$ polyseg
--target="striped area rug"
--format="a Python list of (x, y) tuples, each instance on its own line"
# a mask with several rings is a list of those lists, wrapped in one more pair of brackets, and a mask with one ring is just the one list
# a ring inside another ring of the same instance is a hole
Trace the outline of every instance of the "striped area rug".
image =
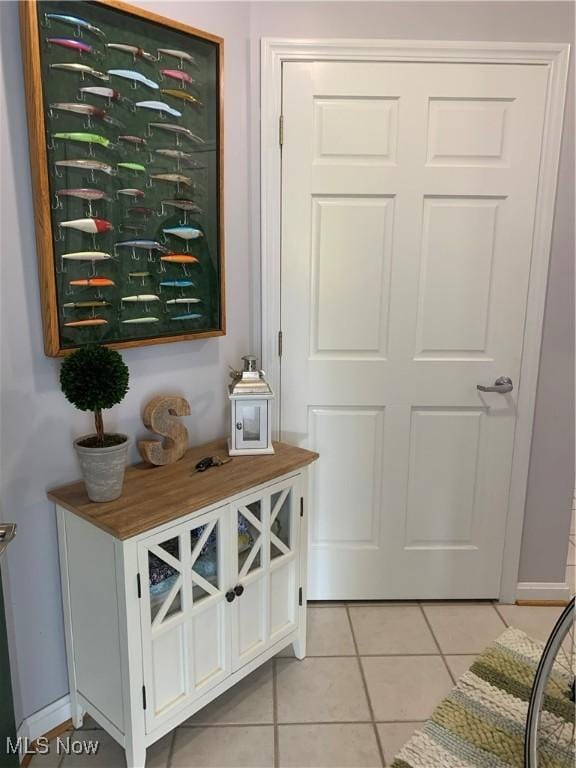
[[(523, 754), (525, 723), (532, 682), (544, 645), (535, 641), (520, 630), (509, 628), (477, 658), (470, 670), (462, 676), (453, 690), (440, 704), (421, 730), (417, 731), (402, 749), (391, 764), (391, 768), (524, 768)], [(575, 768), (574, 745), (571, 741), (572, 729), (563, 726), (574, 723), (574, 704), (560, 693), (547, 698), (543, 716), (558, 733), (563, 731), (565, 736), (559, 743), (551, 741), (544, 752), (542, 766), (548, 768)], [(553, 672), (562, 691), (568, 688), (568, 676), (558, 667)]]

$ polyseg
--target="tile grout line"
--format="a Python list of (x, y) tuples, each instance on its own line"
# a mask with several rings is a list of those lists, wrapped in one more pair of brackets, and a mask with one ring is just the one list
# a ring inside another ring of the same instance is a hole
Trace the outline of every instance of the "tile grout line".
[(176, 734), (179, 729), (179, 726), (173, 730), (169, 748), (168, 753), (168, 757), (166, 763), (166, 768), (171, 768), (174, 751), (176, 738)]
[(509, 628), (510, 626), (503, 615), (500, 612), (496, 603), (493, 603), (493, 607), (496, 613), (505, 626), (505, 628)]
[(423, 606), (421, 602), (418, 603), (422, 615), (436, 646), (451, 680), (454, 685), (456, 684), (456, 680), (448, 664), (439, 642), (434, 632), (431, 624), (427, 616)]
[(359, 649), (351, 617), (349, 605), (346, 603), (344, 605), (356, 653), (356, 657), (365, 694), (369, 710), (371, 721), (382, 766), (386, 766), (383, 748), (376, 723), (374, 711), (370, 697), (361, 658), (359, 653)]
[[(273, 724), (268, 722), (258, 723), (250, 722), (252, 723), (222, 723), (218, 724), (200, 723), (190, 726), (179, 726), (174, 730), (178, 731), (184, 728), (187, 730), (201, 730), (205, 728), (217, 729), (230, 728), (243, 728), (247, 729), (254, 728), (272, 727)], [(302, 726), (325, 725), (371, 725), (373, 720), (345, 720), (341, 721), (335, 720), (315, 720), (311, 721), (289, 721), (278, 724), (282, 726)], [(374, 720), (379, 724), (389, 724), (421, 722), (412, 718), (404, 720)]]
[(274, 761), (274, 768), (279, 768), (279, 736), (278, 713), (277, 684), (277, 660), (275, 656), (272, 660), (272, 689), (273, 719), (273, 739)]

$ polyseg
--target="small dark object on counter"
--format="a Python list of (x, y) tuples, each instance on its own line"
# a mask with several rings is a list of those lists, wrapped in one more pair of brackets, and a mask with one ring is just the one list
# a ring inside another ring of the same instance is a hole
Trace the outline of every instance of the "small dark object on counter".
[(209, 468), (223, 465), (230, 462), (232, 458), (225, 458), (223, 459), (217, 456), (215, 456), (202, 458), (195, 466), (195, 470), (198, 472), (204, 472)]

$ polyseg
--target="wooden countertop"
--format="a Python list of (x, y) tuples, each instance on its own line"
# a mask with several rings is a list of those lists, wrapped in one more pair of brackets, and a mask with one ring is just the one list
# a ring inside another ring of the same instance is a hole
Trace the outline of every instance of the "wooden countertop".
[(194, 466), (202, 457), (214, 455), (227, 456), (226, 440), (221, 439), (188, 450), (182, 459), (176, 463), (160, 467), (140, 463), (127, 468), (122, 496), (113, 502), (93, 503), (88, 498), (82, 481), (50, 490), (47, 495), (52, 501), (85, 519), (119, 539), (125, 540), (219, 501), (308, 465), (318, 458), (317, 453), (278, 442), (274, 442), (275, 454), (267, 455), (232, 457), (230, 462), (220, 467), (211, 468), (202, 473), (195, 472)]

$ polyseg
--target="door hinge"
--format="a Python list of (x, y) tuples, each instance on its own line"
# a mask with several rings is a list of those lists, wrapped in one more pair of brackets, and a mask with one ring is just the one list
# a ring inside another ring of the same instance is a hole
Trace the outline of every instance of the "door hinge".
[(278, 356), (281, 357), (283, 352), (283, 333), (280, 329), (278, 332)]
[(299, 606), (302, 606), (303, 598), (303, 591), (301, 586), (299, 589)]
[(300, 517), (303, 517), (304, 515), (304, 502), (303, 497), (300, 497)]
[(142, 689), (143, 709), (146, 710), (147, 708), (146, 690), (146, 686), (144, 685), (143, 684)]
[(284, 116), (280, 114), (279, 121), (279, 146), (282, 147), (284, 142)]
[(142, 595), (141, 590), (141, 580), (139, 572), (137, 575), (137, 594), (139, 599), (140, 599)]

